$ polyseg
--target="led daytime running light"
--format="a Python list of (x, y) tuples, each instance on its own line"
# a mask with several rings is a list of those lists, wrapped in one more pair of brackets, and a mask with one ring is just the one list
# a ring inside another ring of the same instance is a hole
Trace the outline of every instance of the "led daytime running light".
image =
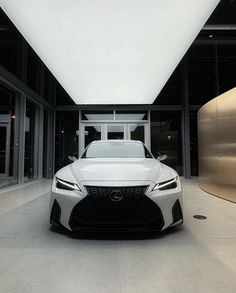
[(60, 184), (65, 186), (66, 187), (76, 190), (80, 190), (80, 189), (77, 184), (68, 182), (60, 179), (58, 178), (56, 178), (57, 182), (60, 183)]
[(177, 181), (177, 177), (176, 177), (172, 179), (171, 180), (156, 184), (156, 186), (152, 189), (155, 190), (159, 190), (159, 189), (169, 185)]

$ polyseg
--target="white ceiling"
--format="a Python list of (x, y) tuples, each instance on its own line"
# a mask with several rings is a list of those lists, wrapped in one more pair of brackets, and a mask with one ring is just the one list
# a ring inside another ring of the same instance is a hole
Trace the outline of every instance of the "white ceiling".
[(33, 48), (72, 98), (78, 104), (151, 104), (161, 90), (173, 71), (220, 0), (19, 0), (0, 0), (0, 5)]

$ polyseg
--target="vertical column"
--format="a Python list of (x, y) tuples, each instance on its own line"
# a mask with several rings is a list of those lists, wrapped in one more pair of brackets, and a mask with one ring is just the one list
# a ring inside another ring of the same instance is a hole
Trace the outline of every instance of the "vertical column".
[(53, 178), (54, 174), (54, 170), (55, 170), (54, 166), (55, 162), (55, 110), (48, 110), (48, 125), (47, 146), (47, 173), (46, 171), (47, 178)]
[(44, 138), (43, 132), (44, 130), (44, 113), (43, 106), (39, 106), (38, 124), (38, 130), (39, 128), (38, 137), (38, 169), (37, 171), (38, 175), (38, 179), (41, 179), (43, 176), (43, 149), (44, 139), (46, 139), (48, 138)]
[(191, 176), (191, 169), (190, 148), (190, 127), (189, 122), (190, 124), (189, 117), (189, 93), (188, 78), (188, 74), (187, 63), (185, 59), (182, 64), (182, 79), (183, 93), (183, 97), (184, 109), (182, 113), (182, 135), (183, 153), (184, 178), (190, 178)]
[(24, 161), (25, 153), (24, 155), (25, 147), (25, 125), (26, 105), (26, 98), (25, 94), (21, 94), (20, 98), (19, 109), (19, 142), (18, 147), (19, 147), (18, 174), (18, 183), (21, 184), (24, 182)]
[(37, 105), (35, 105), (35, 115), (34, 120), (35, 118), (34, 135), (34, 150), (33, 155), (34, 153), (33, 164), (33, 179), (37, 179), (39, 174), (38, 175), (39, 152), (39, 134), (40, 130), (39, 119), (39, 106)]
[(21, 116), (20, 107), (20, 101), (21, 99), (20, 94), (16, 94), (15, 97), (15, 114), (16, 120), (14, 124), (14, 148), (13, 159), (14, 157), (13, 164), (13, 178), (15, 182), (15, 179), (18, 183), (18, 165), (19, 147), (19, 143), (20, 139), (19, 134), (20, 128), (19, 130), (20, 120), (20, 114)]

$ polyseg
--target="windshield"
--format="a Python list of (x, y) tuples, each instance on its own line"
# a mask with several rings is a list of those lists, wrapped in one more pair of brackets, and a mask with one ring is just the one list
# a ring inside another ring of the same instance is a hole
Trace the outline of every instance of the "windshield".
[(81, 157), (82, 158), (152, 158), (152, 155), (150, 153), (143, 144), (139, 143), (127, 142), (105, 142), (103, 143), (94, 143), (90, 145), (89, 146), (85, 151)]

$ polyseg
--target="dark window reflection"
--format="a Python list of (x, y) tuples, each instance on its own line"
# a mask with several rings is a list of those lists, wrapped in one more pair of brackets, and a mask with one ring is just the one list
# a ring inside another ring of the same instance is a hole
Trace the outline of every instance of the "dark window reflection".
[[(56, 83), (56, 104), (59, 105), (73, 105), (74, 103), (74, 102), (62, 86), (57, 82)], [(53, 78), (54, 80), (54, 77)]]
[(158, 96), (157, 97), (154, 103), (154, 104), (159, 105), (177, 105), (181, 104), (182, 91), (181, 90), (181, 66), (178, 66), (169, 79)]
[(191, 165), (191, 175), (194, 176), (198, 176), (198, 141), (197, 122), (197, 111), (190, 111), (190, 147)]
[(236, 45), (219, 45), (218, 48), (218, 62), (219, 82), (219, 89), (220, 93), (222, 93), (231, 89), (236, 86), (236, 73), (235, 75), (236, 69)]
[(101, 140), (101, 126), (97, 125), (95, 126), (85, 126), (85, 147), (86, 147), (93, 141), (97, 140)]
[(18, 152), (17, 143), (16, 130), (18, 123), (18, 118), (15, 112), (15, 104), (16, 94), (8, 88), (0, 84), (0, 188), (13, 184), (17, 184), (17, 174)]
[(216, 93), (215, 78), (215, 73), (214, 50), (214, 46), (198, 45), (193, 45), (188, 52), (187, 57), (188, 74), (189, 92), (189, 100), (190, 104), (197, 105), (202, 105), (210, 100), (215, 97)]
[(124, 125), (109, 125), (108, 128), (107, 138), (110, 139), (124, 139)]
[(40, 79), (39, 81), (40, 73), (40, 60), (36, 53), (34, 51), (30, 46), (28, 46), (27, 51), (27, 85), (33, 89), (35, 91), (39, 93), (39, 89)]
[(56, 111), (56, 135), (55, 158), (55, 167), (56, 171), (66, 165), (71, 163), (69, 156), (73, 156), (78, 157), (78, 127), (79, 111)]
[(54, 78), (50, 71), (46, 68), (45, 67), (44, 80), (44, 98), (52, 104), (54, 105), (55, 103), (55, 87), (53, 83), (54, 82)]
[(26, 103), (26, 107), (25, 128), (25, 148), (24, 169), (24, 181), (27, 181), (31, 179), (37, 178), (37, 176), (35, 168), (35, 160), (34, 156), (35, 152), (35, 129), (36, 109), (36, 105), (28, 101)]
[(18, 47), (20, 42), (20, 37), (17, 31), (14, 26), (9, 19), (2, 10), (0, 7), (0, 41), (1, 39), (0, 46), (0, 64), (15, 75), (18, 75), (19, 71), (19, 66), (18, 66), (20, 58)]
[(154, 156), (159, 152), (160, 153), (167, 154), (167, 158), (164, 163), (168, 165), (173, 168), (181, 175), (183, 174), (182, 167), (182, 158), (181, 135), (181, 111), (151, 111), (151, 150)]
[(143, 142), (144, 144), (145, 138), (145, 129), (144, 125), (131, 124), (130, 127), (130, 136), (132, 140), (138, 140)]
[(0, 155), (0, 174), (5, 174), (6, 166), (6, 156), (7, 148), (6, 144), (7, 140), (7, 127), (3, 125), (0, 123)]
[(226, 1), (227, 0), (221, 0), (218, 5), (210, 17), (207, 22), (207, 24), (236, 24), (236, 3), (234, 0), (230, 0)]

